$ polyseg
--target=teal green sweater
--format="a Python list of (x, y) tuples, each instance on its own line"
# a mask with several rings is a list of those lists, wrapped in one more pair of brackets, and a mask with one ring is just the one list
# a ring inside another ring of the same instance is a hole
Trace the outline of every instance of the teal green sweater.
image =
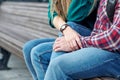
[[(70, 21), (78, 23), (84, 19), (89, 15), (89, 13), (91, 10), (93, 6), (94, 0), (72, 0), (72, 1), (69, 7), (67, 17), (67, 22)], [(48, 13), (49, 23), (51, 27), (55, 27), (54, 26), (52, 22), (52, 20), (53, 20), (51, 16), (50, 9), (50, 0), (49, 1), (49, 5), (48, 9), (49, 9)], [(57, 14), (55, 11), (53, 14), (53, 18), (57, 15)]]

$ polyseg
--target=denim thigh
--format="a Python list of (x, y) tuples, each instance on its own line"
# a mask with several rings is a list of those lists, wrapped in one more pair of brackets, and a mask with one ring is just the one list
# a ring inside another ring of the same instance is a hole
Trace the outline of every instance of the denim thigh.
[(82, 78), (82, 79), (86, 78), (99, 77), (103, 76), (114, 77), (120, 79), (120, 55), (119, 53), (115, 53), (100, 49), (96, 48), (83, 48), (83, 49), (71, 52), (72, 53), (66, 53), (56, 52), (56, 54), (64, 54), (62, 55), (57, 57), (51, 60), (51, 63), (55, 64), (53, 65), (58, 65), (62, 71), (63, 72), (68, 76), (72, 77), (73, 79), (77, 79)]
[(38, 80), (43, 80), (44, 78), (44, 76), (46, 72), (50, 59), (52, 51), (53, 42), (44, 42), (46, 43), (42, 43), (33, 48), (31, 52), (31, 61), (37, 76)]
[[(26, 64), (29, 70), (32, 75), (32, 76), (34, 79), (35, 80), (39, 79), (37, 77), (37, 75), (35, 71), (35, 70), (31, 61), (31, 52), (33, 48), (40, 44), (48, 42), (53, 42), (56, 40), (53, 38), (45, 38), (43, 39), (37, 39), (31, 40), (25, 43), (23, 47), (23, 54), (25, 61)], [(39, 51), (39, 53), (40, 53), (40, 52)]]
[(23, 47), (23, 55), (26, 57), (30, 58), (30, 56), (29, 56), (32, 49), (33, 48), (38, 45), (45, 42), (52, 42), (56, 40), (53, 38), (45, 38), (43, 39), (37, 39), (31, 40), (25, 43)]

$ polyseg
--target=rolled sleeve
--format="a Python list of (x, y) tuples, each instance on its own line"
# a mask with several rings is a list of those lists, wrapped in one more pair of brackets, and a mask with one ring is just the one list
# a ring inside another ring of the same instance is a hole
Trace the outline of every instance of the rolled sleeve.
[(48, 12), (48, 19), (49, 25), (53, 28), (55, 28), (53, 24), (53, 20), (56, 15), (57, 17), (57, 13), (54, 11), (52, 15), (50, 10), (51, 4), (50, 6), (51, 2), (52, 1), (49, 1)]

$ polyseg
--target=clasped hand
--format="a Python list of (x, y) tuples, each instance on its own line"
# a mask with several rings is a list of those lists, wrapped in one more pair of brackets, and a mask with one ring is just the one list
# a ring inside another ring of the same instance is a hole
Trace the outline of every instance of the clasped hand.
[(55, 41), (54, 45), (53, 46), (53, 50), (56, 51), (62, 51), (69, 52), (77, 50), (81, 48), (80, 36), (77, 32), (72, 29), (68, 27), (63, 33), (64, 33), (64, 36), (60, 37), (58, 37)]

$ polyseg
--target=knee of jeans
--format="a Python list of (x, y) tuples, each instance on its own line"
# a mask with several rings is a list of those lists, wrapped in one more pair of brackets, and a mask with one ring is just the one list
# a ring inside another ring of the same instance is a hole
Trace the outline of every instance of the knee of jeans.
[(23, 49), (22, 50), (25, 55), (30, 53), (32, 49), (32, 48), (36, 46), (36, 42), (35, 44), (36, 40), (31, 40), (27, 42), (23, 45)]
[(39, 60), (40, 60), (40, 59), (43, 53), (44, 55), (45, 51), (42, 50), (44, 46), (44, 45), (41, 44), (41, 46), (40, 44), (38, 48), (37, 46), (31, 49), (31, 51), (30, 56), (32, 61)]
[(31, 49), (33, 49), (29, 46), (31, 46), (31, 41), (28, 41), (28, 42), (24, 44), (22, 51), (24, 56), (27, 57), (29, 54), (30, 56)]
[(37, 58), (39, 57), (38, 52), (35, 46), (34, 48), (32, 48), (30, 55), (32, 61), (33, 61)]

